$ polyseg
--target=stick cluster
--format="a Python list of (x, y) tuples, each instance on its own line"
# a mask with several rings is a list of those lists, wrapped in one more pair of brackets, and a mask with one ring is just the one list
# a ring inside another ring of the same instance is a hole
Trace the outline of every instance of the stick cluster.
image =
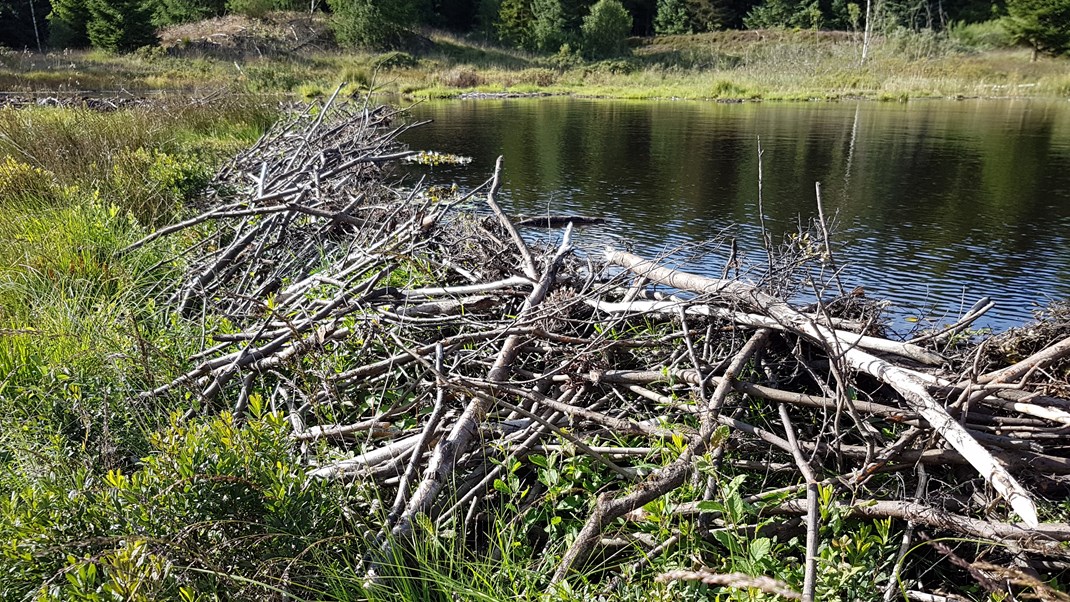
[[(207, 340), (185, 374), (144, 394), (192, 393), (201, 408), (231, 409), (240, 421), (254, 395), (288, 414), (298, 448), (332, 445), (335, 459), (309, 465), (310, 478), (358, 480), (377, 488), (384, 503), (377, 547), (369, 553), (367, 571), (422, 524), (449, 526), (473, 543), (489, 528), (482, 519), (508, 501), (519, 519), (551, 506), (553, 491), (530, 458), (585, 458), (600, 490), (583, 492), (585, 510), (563, 510), (579, 528), (568, 544), (539, 538), (558, 582), (592, 563), (639, 568), (680, 541), (680, 531), (662, 542), (640, 537), (645, 504), (670, 495), (669, 512), (680, 521), (697, 521), (699, 537), (749, 526), (730, 523), (710, 505), (731, 475), (748, 474), (746, 498), (763, 517), (806, 516), (795, 528), (808, 539), (803, 599), (813, 599), (821, 511), (834, 507), (861, 520), (893, 517), (916, 529), (994, 541), (1019, 551), (1025, 571), (1032, 560), (1069, 561), (1070, 528), (1039, 522), (1036, 492), (1064, 496), (1070, 460), (1062, 440), (1070, 424), (1070, 400), (1034, 393), (1044, 368), (1070, 353), (1070, 339), (1052, 341), (1038, 353), (1010, 366), (990, 366), (954, 344), (985, 304), (953, 327), (904, 343), (879, 336), (878, 324), (843, 309), (866, 303), (851, 294), (803, 309), (745, 278), (707, 279), (613, 248), (602, 257), (578, 257), (571, 244), (572, 226), (552, 231), (553, 246), (531, 245), (496, 202), (502, 162), (485, 185), (465, 193), (422, 185), (389, 185), (384, 171), (409, 153), (397, 145), (396, 112), (386, 107), (334, 106), (333, 99), (276, 127), (219, 174), (202, 214), (160, 231), (129, 250), (163, 236), (184, 236), (187, 274), (162, 296), (176, 312), (203, 325)], [(484, 192), (489, 212), (464, 212), (457, 207)], [(704, 569), (683, 578), (719, 583), (737, 582)], [(629, 542), (624, 554), (595, 554), (620, 539)], [(770, 580), (769, 590), (797, 594)]]

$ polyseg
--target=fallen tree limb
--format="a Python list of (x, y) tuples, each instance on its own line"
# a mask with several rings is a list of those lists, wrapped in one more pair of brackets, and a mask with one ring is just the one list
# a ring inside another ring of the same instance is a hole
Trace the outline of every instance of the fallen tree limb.
[(618, 251), (607, 251), (607, 260), (646, 278), (676, 288), (730, 299), (759, 308), (787, 327), (818, 342), (834, 357), (840, 357), (855, 369), (865, 372), (892, 386), (899, 393), (910, 408), (928, 421), (932, 427), (966, 458), (995, 489), (1002, 494), (1026, 525), (1032, 527), (1039, 524), (1032, 496), (980, 445), (957, 423), (929, 393), (924, 383), (902, 368), (852, 347), (850, 342), (839, 340), (831, 330), (808, 319), (784, 302), (739, 281), (715, 280), (664, 268), (634, 255)]

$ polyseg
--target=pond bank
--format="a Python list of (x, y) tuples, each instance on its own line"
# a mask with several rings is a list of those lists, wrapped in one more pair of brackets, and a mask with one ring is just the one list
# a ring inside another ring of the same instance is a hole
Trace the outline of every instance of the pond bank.
[[(417, 54), (327, 51), (304, 48), (291, 52), (265, 51), (263, 55), (232, 48), (217, 51), (194, 44), (184, 48), (175, 40), (173, 48), (116, 56), (80, 51), (58, 54), (0, 52), (0, 90), (54, 92), (85, 90), (200, 90), (222, 88), (251, 93), (287, 93), (309, 97), (329, 95), (340, 81), (351, 83), (350, 91), (375, 90), (419, 98), (455, 97), (464, 94), (535, 94), (578, 95), (625, 99), (730, 99), (801, 100), (862, 98), (884, 100), (970, 97), (1070, 97), (1070, 58), (1046, 58), (1031, 63), (1026, 49), (981, 50), (964, 46), (942, 34), (901, 34), (875, 38), (867, 63), (861, 64), (859, 38), (839, 32), (726, 32), (635, 39), (630, 56), (591, 63), (575, 57), (536, 56), (477, 43), (441, 32), (429, 32), (427, 45)], [(204, 39), (213, 39), (210, 23), (204, 23)], [(277, 39), (260, 46), (275, 49)]]

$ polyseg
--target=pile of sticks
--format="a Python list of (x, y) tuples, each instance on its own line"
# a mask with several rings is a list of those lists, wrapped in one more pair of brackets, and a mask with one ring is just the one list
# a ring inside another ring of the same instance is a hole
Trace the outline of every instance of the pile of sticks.
[[(572, 225), (553, 231), (552, 247), (527, 242), (496, 202), (502, 160), (484, 185), (463, 193), (417, 183), (389, 185), (386, 169), (411, 153), (398, 145), (397, 112), (387, 107), (335, 103), (335, 97), (275, 127), (222, 171), (209, 192), (203, 214), (156, 232), (127, 251), (166, 236), (183, 238), (186, 276), (161, 294), (168, 307), (203, 327), (204, 343), (185, 374), (143, 395), (194, 394), (200, 408), (230, 409), (240, 421), (254, 394), (289, 417), (299, 451), (326, 440), (338, 449), (332, 462), (308, 460), (310, 478), (355, 479), (376, 485), (385, 503), (378, 550), (370, 552), (367, 569), (414, 530), (420, 515), (474, 538), (485, 511), (502, 507), (500, 481), (520, 477), (523, 489), (546, 490), (534, 471), (509, 468), (535, 454), (584, 455), (609, 484), (588, 493), (590, 511), (568, 549), (547, 547), (556, 582), (595, 563), (639, 566), (678, 543), (679, 533), (662, 542), (631, 537), (631, 556), (594, 554), (627, 535), (649, 502), (671, 495), (670, 512), (711, 532), (734, 527), (701, 502), (718, 497), (719, 475), (752, 474), (745, 497), (764, 516), (793, 516), (808, 545), (803, 599), (813, 599), (822, 503), (861, 520), (891, 517), (905, 522), (902, 555), (921, 532), (951, 534), (993, 542), (1015, 552), (991, 587), (1037, 582), (1037, 572), (1070, 565), (1070, 526), (1041, 523), (1036, 496), (1065, 497), (1070, 455), (1062, 439), (1070, 426), (1070, 400), (1036, 393), (1033, 386), (1055, 374), (1044, 369), (1070, 353), (1070, 338), (1052, 341), (1039, 352), (1012, 365), (992, 366), (960, 344), (962, 330), (988, 307), (983, 303), (953, 326), (906, 342), (882, 338), (879, 322), (842, 310), (866, 302), (847, 295), (800, 310), (754, 278), (710, 278), (680, 271), (619, 249), (581, 258), (572, 247)], [(724, 583), (735, 578), (701, 571), (661, 576)], [(483, 195), (489, 212), (462, 212), (457, 205)], [(916, 598), (924, 585), (896, 563)], [(751, 579), (785, 595), (798, 595), (773, 580)], [(532, 493), (518, 503), (521, 515), (540, 502)], [(958, 558), (975, 572), (995, 571)], [(833, 491), (833, 501), (819, 502), (820, 491)], [(676, 442), (679, 452), (667, 455), (667, 442)], [(683, 487), (698, 494), (681, 501)], [(893, 576), (886, 595), (897, 593)]]

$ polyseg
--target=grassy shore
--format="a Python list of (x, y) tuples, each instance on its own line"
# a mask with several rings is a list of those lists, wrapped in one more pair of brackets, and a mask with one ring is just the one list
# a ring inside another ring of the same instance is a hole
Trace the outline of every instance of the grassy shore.
[[(864, 65), (861, 60), (861, 34), (843, 32), (737, 31), (632, 40), (632, 56), (589, 63), (574, 55), (542, 57), (482, 44), (440, 32), (429, 32), (420, 52), (361, 53), (340, 51), (330, 45), (310, 45), (291, 51), (280, 44), (245, 40), (232, 46), (209, 46), (190, 39), (184, 29), (182, 38), (164, 37), (170, 49), (156, 48), (120, 57), (91, 51), (43, 54), (6, 52), (0, 56), (0, 90), (32, 92), (131, 91), (175, 90), (190, 93), (226, 88), (255, 93), (289, 93), (310, 97), (327, 94), (340, 82), (348, 82), (352, 91), (368, 89), (415, 98), (448, 98), (468, 93), (576, 95), (628, 99), (795, 100), (858, 98), (899, 101), (913, 98), (1070, 96), (1070, 58), (1044, 58), (1032, 63), (1027, 48), (983, 48), (966, 35), (903, 32), (876, 37)], [(212, 27), (205, 26), (198, 33), (207, 38)]]

